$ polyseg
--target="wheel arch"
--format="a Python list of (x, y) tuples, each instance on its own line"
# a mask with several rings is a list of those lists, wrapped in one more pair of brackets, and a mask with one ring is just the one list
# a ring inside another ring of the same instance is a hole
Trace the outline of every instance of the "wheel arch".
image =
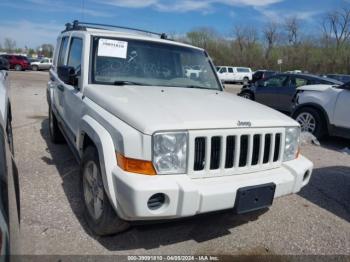
[(96, 149), (98, 153), (100, 164), (101, 174), (105, 191), (113, 207), (117, 210), (116, 190), (113, 178), (112, 171), (117, 164), (116, 160), (115, 149), (112, 137), (109, 133), (104, 127), (91, 117), (86, 115), (82, 119), (80, 126), (79, 136), (77, 142), (80, 157), (82, 157), (84, 151), (89, 145), (93, 145)]
[(292, 113), (292, 118), (295, 119), (298, 113), (303, 109), (307, 108), (311, 108), (318, 111), (325, 122), (325, 125), (327, 133), (329, 133), (330, 129), (330, 124), (329, 117), (327, 113), (324, 108), (323, 109), (320, 105), (313, 103), (306, 103), (297, 106)]

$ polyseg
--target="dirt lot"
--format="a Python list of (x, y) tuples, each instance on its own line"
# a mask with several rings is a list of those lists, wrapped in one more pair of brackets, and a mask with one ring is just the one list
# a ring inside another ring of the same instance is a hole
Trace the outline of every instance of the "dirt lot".
[[(311, 146), (304, 146), (301, 151), (315, 163), (315, 169), (310, 184), (299, 193), (275, 200), (274, 204), (268, 212), (243, 216), (234, 216), (229, 212), (208, 215), (177, 222), (154, 225), (137, 226), (122, 235), (104, 238), (94, 237), (89, 231), (82, 217), (82, 204), (79, 199), (78, 188), (78, 165), (66, 145), (54, 145), (49, 142), (46, 95), (47, 72), (10, 72), (12, 84), (12, 103), (14, 115), (14, 127), (16, 160), (19, 168), (23, 219), (22, 224), (22, 253), (27, 254), (198, 254), (350, 254), (350, 156), (339, 152), (343, 147), (350, 147), (350, 141), (333, 138), (323, 141), (321, 147)], [(237, 92), (238, 88), (233, 86), (228, 88), (232, 92)]]

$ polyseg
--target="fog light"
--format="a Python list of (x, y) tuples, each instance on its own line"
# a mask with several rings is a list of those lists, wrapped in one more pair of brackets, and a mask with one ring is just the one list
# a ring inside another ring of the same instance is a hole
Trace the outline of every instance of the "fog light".
[(303, 181), (305, 181), (309, 178), (310, 174), (310, 172), (308, 171), (306, 172), (305, 173), (303, 179)]
[(160, 208), (165, 204), (166, 198), (165, 194), (161, 193), (157, 193), (157, 194), (152, 195), (149, 199), (147, 203), (149, 209), (152, 210), (156, 210)]

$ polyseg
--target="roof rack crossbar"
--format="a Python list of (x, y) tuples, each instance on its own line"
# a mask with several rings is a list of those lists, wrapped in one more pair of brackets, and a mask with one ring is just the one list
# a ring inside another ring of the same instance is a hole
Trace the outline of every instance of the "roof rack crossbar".
[(164, 33), (158, 33), (150, 31), (134, 28), (129, 27), (112, 25), (104, 24), (97, 23), (83, 22), (76, 20), (74, 20), (72, 25), (71, 23), (66, 24), (66, 30), (82, 29), (87, 27), (88, 28), (98, 29), (111, 28), (116, 28), (125, 30), (129, 30), (137, 32), (140, 32), (153, 35), (157, 35), (158, 36), (162, 39), (167, 39), (167, 35)]

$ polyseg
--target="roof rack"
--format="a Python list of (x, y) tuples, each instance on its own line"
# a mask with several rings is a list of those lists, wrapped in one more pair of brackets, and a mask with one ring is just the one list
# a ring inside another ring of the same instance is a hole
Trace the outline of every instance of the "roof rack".
[(85, 22), (81, 22), (77, 20), (74, 20), (72, 24), (71, 23), (67, 23), (65, 24), (66, 28), (63, 32), (67, 31), (78, 30), (86, 30), (87, 28), (96, 29), (101, 29), (114, 28), (126, 30), (130, 30), (131, 31), (144, 33), (148, 35), (154, 35), (159, 37), (162, 39), (166, 39), (168, 38), (166, 34), (164, 33), (158, 33), (150, 31), (135, 28), (120, 26), (104, 24), (94, 23)]

